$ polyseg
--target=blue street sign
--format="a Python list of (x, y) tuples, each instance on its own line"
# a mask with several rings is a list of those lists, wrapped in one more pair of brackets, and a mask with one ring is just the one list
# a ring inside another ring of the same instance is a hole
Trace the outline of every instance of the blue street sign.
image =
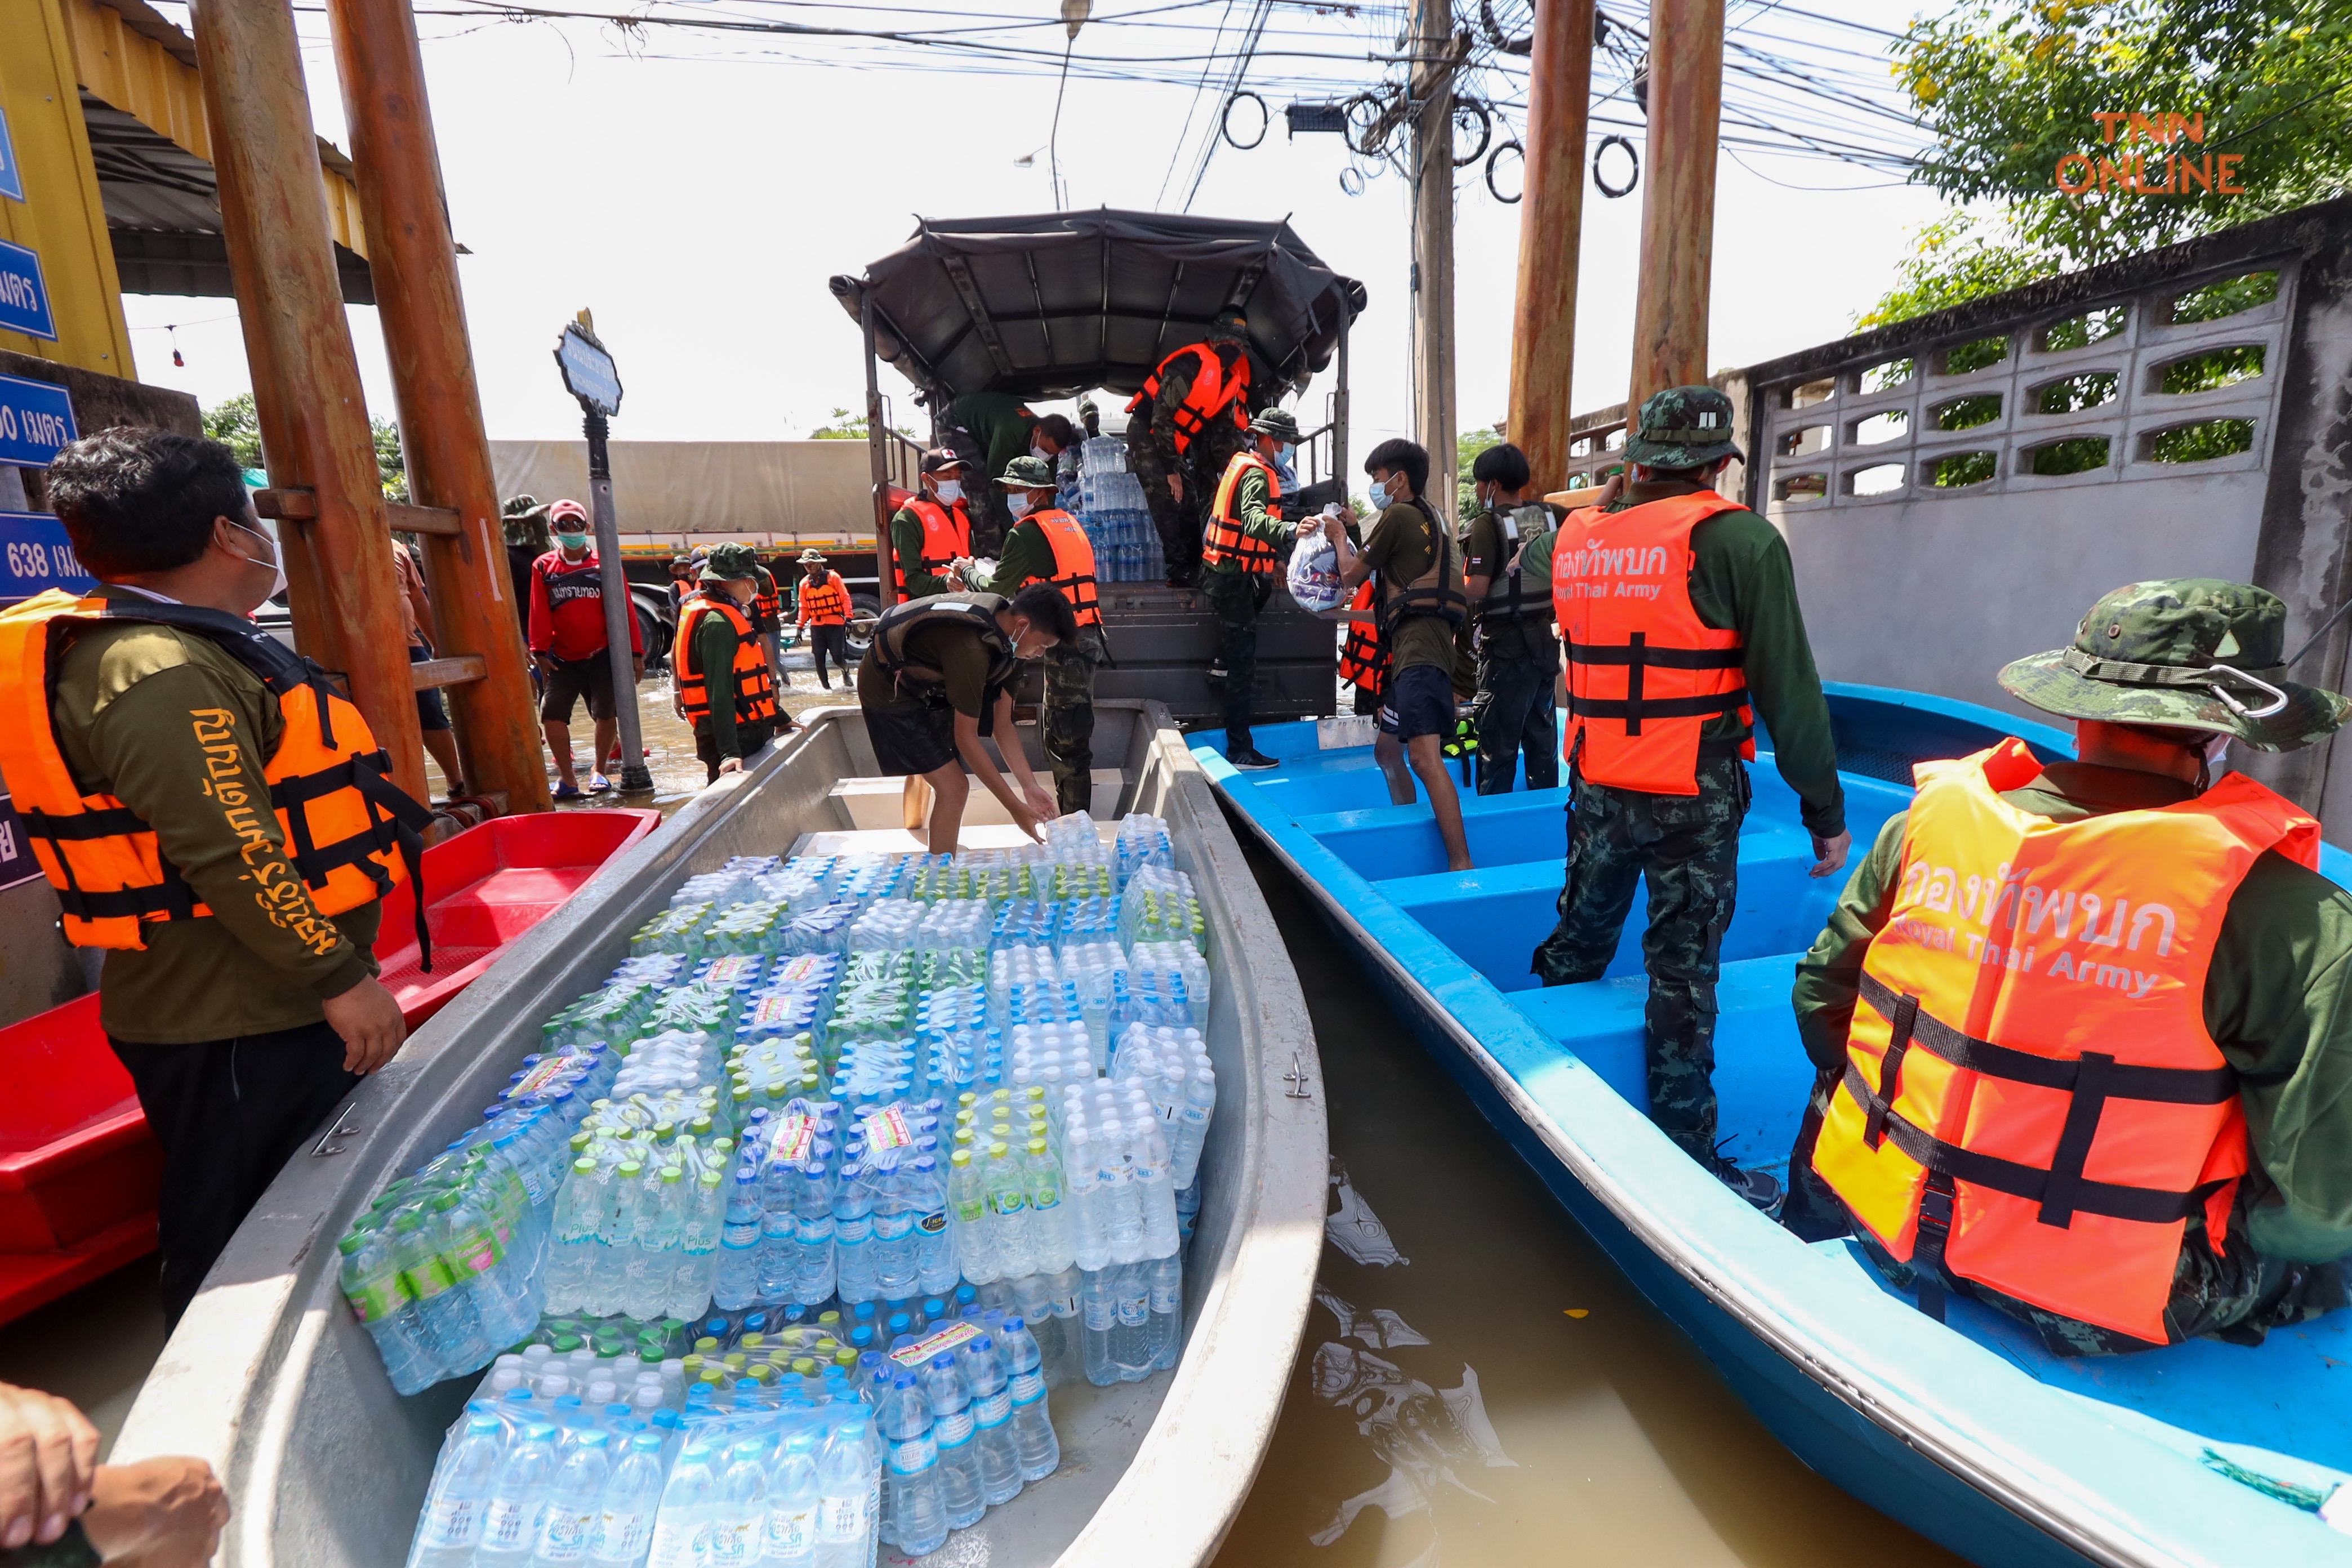
[(28, 248), (0, 239), (0, 328), (54, 342), (58, 336), (38, 256)]
[(80, 594), (96, 586), (96, 579), (79, 563), (61, 521), (48, 514), (0, 511), (0, 605), (12, 604), (55, 586)]
[(616, 414), (623, 392), (614, 361), (603, 346), (576, 324), (566, 325), (555, 352), (567, 390), (583, 403), (609, 416)]
[(27, 840), (25, 826), (13, 805), (11, 796), (0, 793), (0, 890), (37, 879), (44, 875)]
[(0, 195), (21, 202), (26, 199), (20, 168), (14, 150), (5, 110), (0, 108)]
[(47, 467), (62, 446), (79, 438), (68, 389), (53, 384), (0, 375), (0, 463), (26, 467)]

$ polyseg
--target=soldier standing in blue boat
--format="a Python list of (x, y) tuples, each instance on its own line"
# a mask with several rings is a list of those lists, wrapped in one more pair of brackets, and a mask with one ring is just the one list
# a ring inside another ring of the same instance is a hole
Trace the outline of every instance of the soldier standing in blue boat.
[(1798, 796), (1822, 878), (1843, 868), (1849, 843), (1829, 715), (1801, 616), (1787, 543), (1767, 521), (1711, 488), (1726, 462), (1743, 456), (1731, 439), (1732, 405), (1723, 393), (1705, 385), (1670, 388), (1646, 399), (1625, 448), (1632, 483), (1526, 548), (1521, 575), (1549, 579), (1565, 655), (1567, 725), (1562, 752), (1572, 775), (1568, 851), (1558, 926), (1534, 951), (1531, 969), (1548, 986), (1599, 980), (1614, 956), (1638, 882), (1649, 886), (1649, 922), (1643, 947), (1650, 987), (1645, 1020), (1650, 1116), (1662, 1131), (1758, 1208), (1776, 1212), (1782, 1187), (1769, 1173), (1743, 1170), (1717, 1152), (1717, 1100), (1711, 1079), (1721, 942), (1735, 910), (1739, 827), (1748, 806), (1754, 715), (1760, 713), (1773, 739), (1776, 767)]

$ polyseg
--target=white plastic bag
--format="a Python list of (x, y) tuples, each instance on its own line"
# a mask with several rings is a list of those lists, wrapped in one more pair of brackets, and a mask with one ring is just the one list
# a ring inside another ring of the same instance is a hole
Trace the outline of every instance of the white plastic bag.
[(1348, 594), (1340, 580), (1334, 546), (1319, 531), (1301, 536), (1296, 542), (1287, 568), (1287, 584), (1290, 594), (1302, 608), (1313, 614), (1326, 614), (1344, 605)]

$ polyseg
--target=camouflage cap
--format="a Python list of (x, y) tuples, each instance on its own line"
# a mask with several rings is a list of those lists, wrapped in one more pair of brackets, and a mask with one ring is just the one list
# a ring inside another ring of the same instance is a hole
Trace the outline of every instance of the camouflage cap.
[(758, 570), (756, 555), (749, 544), (727, 542), (709, 547), (700, 575), (702, 581), (709, 582), (755, 579)]
[(1728, 396), (1710, 385), (1686, 385), (1668, 388), (1652, 395), (1642, 405), (1634, 429), (1629, 433), (1624, 450), (1627, 461), (1653, 468), (1686, 468), (1702, 467), (1726, 458), (1744, 458), (1744, 454), (1733, 440), (1734, 412)]
[(1024, 455), (1011, 459), (1005, 471), (995, 482), (1003, 487), (1015, 489), (1053, 489), (1057, 483), (1052, 463), (1030, 455)]
[(1300, 440), (1300, 430), (1295, 416), (1290, 411), (1278, 407), (1270, 407), (1260, 412), (1248, 422), (1247, 430), (1252, 435), (1269, 435), (1285, 443), (1295, 444)]
[(2227, 734), (2263, 751), (2292, 751), (2335, 731), (2352, 712), (2352, 699), (2284, 679), (2285, 606), (2277, 596), (2259, 587), (2223, 580), (2188, 578), (2137, 583), (2102, 596), (2080, 624), (2073, 646), (2018, 659), (2000, 672), (2002, 688), (2026, 702), (2063, 717)]
[(1218, 312), (1212, 321), (1210, 330), (1213, 333), (1245, 340), (1250, 332), (1245, 313), (1237, 309), (1228, 308)]
[(821, 549), (812, 546), (803, 550), (796, 559), (800, 564), (824, 564), (826, 561), (826, 557)]

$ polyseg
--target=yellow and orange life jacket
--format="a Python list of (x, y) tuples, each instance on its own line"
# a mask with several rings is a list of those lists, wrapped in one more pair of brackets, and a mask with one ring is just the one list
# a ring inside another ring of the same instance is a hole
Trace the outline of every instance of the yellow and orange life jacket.
[[(923, 543), (919, 570), (935, 577), (942, 574), (955, 560), (971, 555), (971, 520), (964, 502), (959, 500), (949, 507), (926, 495), (918, 495), (908, 500), (904, 508), (918, 519), (923, 530)], [(907, 563), (893, 555), (897, 601), (908, 598)]]
[[(1612, 514), (1593, 507), (1575, 511), (1560, 525), (1552, 557), (1552, 597), (1566, 658), (1569, 715), (1562, 752), (1592, 783), (1649, 793), (1695, 796), (1701, 730), (1706, 719), (1729, 712), (1749, 719), (1740, 636), (1705, 625), (1689, 595), (1690, 532), (1701, 521), (1739, 504), (1710, 490), (1651, 501)], [(1742, 754), (1754, 757), (1752, 739)]]
[[(257, 678), (278, 703), (284, 728), (262, 774), (293, 870), (312, 910), (331, 917), (380, 899), (404, 878), (416, 879), (420, 952), (429, 969), (430, 945), (424, 918), (421, 831), (432, 814), (392, 782), (391, 763), (356, 707), (330, 685), (324, 672), (243, 618), (196, 606), (155, 601), (134, 602), (49, 590), (0, 614), (0, 764), (37, 858), (63, 906), (62, 932), (75, 946), (144, 951), (147, 923), (206, 917), (212, 913), (160, 850), (157, 835), (135, 811), (110, 793), (84, 793), (58, 744), (52, 711), (58, 665), (76, 629), (129, 622), (158, 624), (205, 637), (221, 647)], [(310, 919), (293, 888), (276, 895), (263, 879), (256, 895), (282, 906), (289, 923)], [(211, 787), (233, 823), (261, 804), (231, 800), (208, 780), (191, 780), (191, 787)], [(224, 718), (217, 737), (223, 767), (235, 771), (236, 733)], [(203, 714), (196, 714), (199, 742), (209, 748)]]
[(1245, 450), (1233, 457), (1219, 482), (1204, 527), (1202, 557), (1203, 564), (1214, 566), (1230, 557), (1247, 574), (1274, 573), (1282, 566), (1282, 558), (1272, 544), (1244, 531), (1234, 510), (1234, 498), (1242, 477), (1254, 468), (1264, 472), (1268, 488), (1267, 517), (1279, 520), (1280, 482), (1277, 471), (1255, 451)]
[(2160, 1344), (2168, 1341), (2165, 1310), (2190, 1215), (2203, 1215), (2207, 1243), (2218, 1256), (2250, 1149), (2234, 1073), (2206, 1029), (2205, 975), (2232, 893), (2266, 849), (2316, 868), (2319, 826), (2288, 801), (2235, 773), (2191, 801), (2059, 823), (2000, 798), (2033, 781), (2042, 765), (2014, 738), (1964, 760), (1919, 764), (1893, 909), (1867, 949), (1843, 1074), (1820, 1131), (1813, 1167), (1893, 1258), (1928, 1266), (1923, 1308), (1937, 1310), (1943, 1280), (1971, 1280), (2048, 1310)]
[(673, 658), (678, 699), (690, 723), (709, 717), (708, 673), (696, 655), (696, 637), (702, 620), (712, 612), (722, 616), (737, 637), (731, 665), (735, 679), (735, 720), (739, 725), (771, 721), (777, 715), (772, 683), (763, 650), (751, 622), (737, 605), (708, 590), (686, 600), (681, 608)]
[(1247, 427), (1247, 396), (1251, 374), (1247, 350), (1235, 347), (1235, 363), (1228, 373), (1222, 357), (1209, 342), (1196, 342), (1175, 349), (1161, 360), (1126, 410), (1129, 416), (1149, 419), (1163, 378), (1179, 360), (1190, 354), (1199, 362), (1186, 396), (1171, 415), (1171, 439), (1179, 456), (1186, 454), (1194, 438), (1215, 420), (1229, 417), (1238, 430)]

